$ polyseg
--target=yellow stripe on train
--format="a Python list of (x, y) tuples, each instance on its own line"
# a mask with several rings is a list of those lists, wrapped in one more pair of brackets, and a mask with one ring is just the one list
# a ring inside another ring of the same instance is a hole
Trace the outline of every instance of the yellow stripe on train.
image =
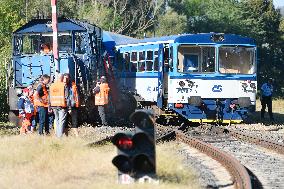
[[(217, 120), (211, 119), (189, 119), (189, 121), (194, 122), (195, 122), (202, 123), (200, 122), (208, 123), (212, 123), (217, 122)], [(229, 123), (227, 124), (232, 123), (240, 123), (244, 120), (220, 120), (220, 122), (225, 123)]]

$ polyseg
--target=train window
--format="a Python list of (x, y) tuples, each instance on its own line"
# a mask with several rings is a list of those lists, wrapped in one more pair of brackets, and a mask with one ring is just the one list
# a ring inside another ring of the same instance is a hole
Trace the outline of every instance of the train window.
[(236, 46), (223, 46), (219, 48), (219, 70), (221, 73), (238, 74), (251, 74), (255, 73), (255, 49), (254, 47)]
[(119, 72), (123, 71), (123, 64), (125, 63), (124, 54), (122, 53), (118, 53), (117, 56), (116, 60), (118, 61), (114, 61), (115, 63), (115, 65), (114, 65), (117, 69)]
[(131, 59), (130, 66), (130, 71), (133, 72), (137, 72), (137, 52), (132, 52), (131, 55), (130, 61)]
[(137, 61), (137, 52), (132, 52), (131, 55), (131, 62), (136, 61)]
[(146, 71), (152, 71), (153, 69), (153, 61), (146, 61)]
[(58, 36), (58, 50), (62, 52), (72, 52), (72, 36), (70, 35), (60, 35), (62, 36)]
[(200, 71), (198, 69), (199, 55), (197, 54), (184, 54), (183, 65), (183, 72), (196, 72)]
[(197, 46), (181, 45), (178, 50), (178, 63), (177, 67), (179, 72), (198, 73), (203, 73), (214, 72), (215, 70), (215, 48), (213, 47), (201, 46)]
[(138, 72), (144, 72), (145, 70), (145, 62), (139, 62), (138, 65)]
[(145, 51), (141, 51), (143, 52), (139, 52), (139, 61), (145, 61)]
[(124, 53), (125, 67), (125, 71), (128, 72), (129, 72), (130, 58), (130, 54), (131, 53), (127, 52), (125, 53)]
[(147, 51), (147, 60), (153, 60), (153, 51)]
[(78, 54), (85, 54), (86, 52), (85, 47), (84, 49), (84, 45), (83, 34), (81, 33), (75, 33), (75, 53)]
[(138, 68), (138, 72), (144, 72), (145, 70), (145, 51), (141, 51), (140, 53), (139, 51), (139, 57)]
[(159, 62), (158, 57), (155, 57), (154, 60), (154, 71), (158, 71), (159, 69)]
[[(39, 48), (40, 36), (38, 35), (24, 35), (21, 42), (21, 39), (19, 39), (20, 41), (19, 46), (20, 44), (19, 48), (21, 53), (24, 54), (32, 54), (39, 53)], [(22, 42), (22, 47), (21, 45)]]
[(131, 72), (137, 72), (137, 62), (131, 62), (130, 64), (131, 68), (130, 66)]
[(146, 66), (146, 71), (153, 71), (153, 51), (147, 51), (147, 55)]

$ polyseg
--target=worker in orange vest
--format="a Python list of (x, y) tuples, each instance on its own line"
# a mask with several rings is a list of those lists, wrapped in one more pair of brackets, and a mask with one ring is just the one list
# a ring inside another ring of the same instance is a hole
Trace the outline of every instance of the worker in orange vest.
[(38, 113), (39, 129), (39, 134), (42, 135), (43, 135), (43, 128), (45, 128), (45, 134), (49, 134), (48, 117), (48, 105), (49, 107), (48, 99), (48, 95), (47, 86), (46, 86), (49, 82), (51, 77), (46, 74), (45, 74), (40, 78), (40, 82), (34, 94), (34, 105), (36, 108)]
[(106, 81), (106, 77), (104, 76), (102, 76), (100, 80), (101, 81), (97, 83), (96, 87), (95, 87), (93, 92), (95, 93), (95, 105), (98, 106), (98, 110), (102, 125), (107, 125), (105, 114), (105, 108), (108, 103), (109, 100), (108, 97), (110, 89), (107, 82)]
[(64, 75), (64, 83), (66, 84), (68, 91), (67, 105), (68, 109), (68, 113), (70, 114), (72, 126), (71, 130), (72, 130), (76, 137), (80, 136), (79, 135), (78, 128), (78, 109), (80, 105), (79, 102), (79, 96), (77, 87), (75, 83), (76, 82), (71, 82), (70, 77), (71, 76), (67, 73), (65, 74)]
[(55, 117), (54, 122), (56, 129), (55, 128), (55, 133), (57, 137), (62, 137), (64, 129), (66, 125), (67, 115), (67, 90), (65, 83), (63, 81), (63, 76), (62, 74), (58, 74), (58, 80), (51, 84), (50, 89), (50, 96), (49, 94), (50, 105), (53, 110), (54, 114)]

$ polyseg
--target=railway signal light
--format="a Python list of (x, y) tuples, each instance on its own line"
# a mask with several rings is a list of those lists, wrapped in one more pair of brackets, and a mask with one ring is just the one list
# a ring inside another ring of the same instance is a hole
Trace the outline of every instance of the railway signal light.
[(117, 147), (118, 153), (116, 157), (111, 161), (117, 168), (120, 174), (118, 175), (127, 174), (136, 179), (145, 176), (155, 177), (156, 171), (155, 143), (155, 132), (154, 123), (150, 114), (144, 110), (140, 110), (135, 112), (130, 116), (130, 120), (134, 123), (135, 127), (135, 132), (131, 133), (117, 133), (112, 139), (112, 143)]
[(150, 113), (146, 111), (142, 110), (140, 110), (135, 112), (130, 116), (130, 120), (134, 123), (135, 127), (135, 134), (133, 137), (133, 141), (136, 151), (134, 156), (133, 157), (133, 169), (137, 177), (148, 175), (154, 176), (156, 173), (156, 165), (155, 142), (155, 131), (154, 122)]
[(124, 174), (128, 174), (131, 172), (132, 168), (131, 155), (133, 147), (132, 135), (131, 134), (121, 133), (117, 133), (112, 139), (112, 143), (116, 146), (118, 151), (118, 155), (112, 160), (112, 162), (117, 168), (120, 172)]

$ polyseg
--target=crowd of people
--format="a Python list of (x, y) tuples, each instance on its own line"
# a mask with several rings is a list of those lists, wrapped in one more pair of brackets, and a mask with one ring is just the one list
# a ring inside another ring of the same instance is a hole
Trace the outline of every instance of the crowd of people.
[[(69, 134), (66, 128), (68, 116), (71, 120), (71, 129), (75, 136), (79, 136), (78, 127), (78, 109), (80, 106), (78, 90), (75, 82), (72, 82), (68, 73), (65, 74), (58, 74), (57, 80), (49, 85), (50, 81), (50, 76), (45, 74), (41, 76), (38, 86), (34, 89), (30, 86), (22, 90), (22, 94), (19, 98), (18, 102), (19, 116), (21, 124), (20, 131), (21, 134), (31, 133), (35, 132), (37, 125), (39, 125), (38, 131), (39, 135), (50, 135), (51, 128), (54, 128), (55, 134), (57, 137), (61, 137), (65, 134)], [(99, 114), (103, 125), (107, 124), (105, 117), (105, 107), (108, 103), (108, 94), (110, 89), (104, 76), (102, 76), (99, 82), (98, 81), (93, 91), (95, 95), (95, 103), (98, 107)]]

